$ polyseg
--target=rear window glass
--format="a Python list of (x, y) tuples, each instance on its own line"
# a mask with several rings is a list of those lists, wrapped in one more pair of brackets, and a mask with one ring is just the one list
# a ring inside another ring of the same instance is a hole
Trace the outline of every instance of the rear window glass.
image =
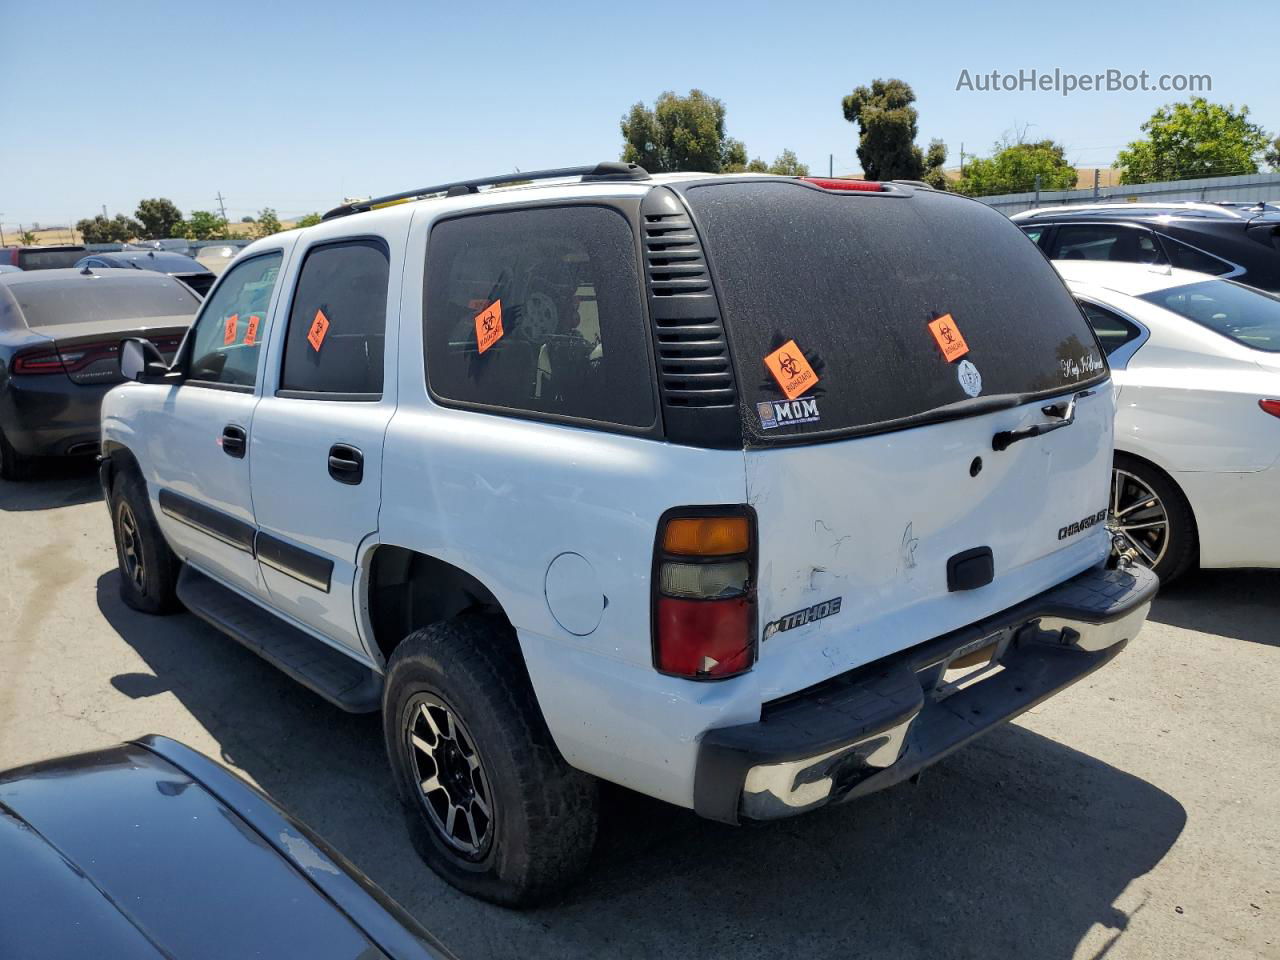
[(10, 291), (20, 305), (29, 326), (33, 328), (56, 326), (60, 324), (167, 316), (190, 316), (198, 310), (200, 301), (193, 292), (178, 281), (160, 277), (83, 277), (77, 276), (66, 280), (34, 281), (10, 285)]
[(757, 439), (889, 429), (969, 398), (1013, 395), (1026, 400), (1068, 392), (1106, 378), (1107, 368), (1091, 329), (1049, 263), (1005, 216), (975, 203), (919, 189), (913, 196), (839, 195), (781, 181), (692, 186), (686, 194), (703, 231), (731, 342), (747, 426)]
[(73, 265), (84, 256), (85, 252), (83, 248), (72, 250), (49, 250), (45, 251), (25, 249), (18, 252), (17, 266), (25, 270), (52, 269), (69, 267)]
[(1280, 351), (1280, 298), (1226, 280), (1210, 280), (1204, 282), (1166, 289), (1143, 295), (1141, 299), (1171, 311), (1250, 348), (1275, 353)]

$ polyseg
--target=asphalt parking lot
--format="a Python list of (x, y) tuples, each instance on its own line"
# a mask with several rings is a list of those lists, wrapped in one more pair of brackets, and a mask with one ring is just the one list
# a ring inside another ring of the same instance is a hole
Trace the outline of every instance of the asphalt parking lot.
[(598, 856), (585, 881), (556, 906), (519, 914), (472, 901), (438, 880), (413, 854), (394, 799), (377, 718), (345, 715), (188, 614), (156, 620), (121, 604), (109, 525), (91, 469), (56, 468), (25, 484), (0, 484), (0, 768), (99, 747), (151, 732), (166, 734), (220, 759), (262, 787), (337, 846), (463, 958), (672, 957), (1280, 957), (1280, 572), (1210, 572), (1192, 576), (1160, 598), (1141, 637), (1108, 668), (927, 772), (923, 779), (850, 805), (767, 826), (728, 828), (620, 790), (609, 792)]

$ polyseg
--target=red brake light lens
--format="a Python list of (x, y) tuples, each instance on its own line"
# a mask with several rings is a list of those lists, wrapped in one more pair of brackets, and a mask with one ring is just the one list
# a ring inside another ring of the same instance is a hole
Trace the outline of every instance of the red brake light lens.
[(1260, 408), (1265, 412), (1280, 418), (1280, 399), (1260, 399), (1259, 404)]
[(13, 358), (11, 368), (12, 374), (33, 375), (62, 373), (65, 369), (59, 353), (55, 350), (30, 350), (18, 354)]
[(824, 189), (833, 190), (875, 192), (884, 192), (885, 188), (881, 182), (864, 180), (811, 177), (800, 177), (805, 182), (811, 183)]
[(728, 513), (698, 511), (684, 516), (667, 516), (660, 525), (655, 549), (653, 627), (655, 669), (663, 673), (698, 680), (726, 679), (752, 668), (756, 658), (755, 539), (754, 524), (748, 511)]

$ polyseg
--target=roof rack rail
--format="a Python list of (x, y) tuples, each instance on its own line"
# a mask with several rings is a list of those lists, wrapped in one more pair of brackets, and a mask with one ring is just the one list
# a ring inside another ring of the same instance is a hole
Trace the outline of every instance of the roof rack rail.
[(599, 163), (593, 166), (568, 167), (526, 172), (517, 172), (495, 176), (450, 182), (406, 191), (399, 193), (349, 202), (329, 210), (322, 217), (322, 221), (436, 195), (456, 196), (478, 193), (480, 188), (533, 181), (580, 177), (582, 182), (621, 181), (639, 181), (651, 179), (649, 173), (637, 164), (613, 161)]

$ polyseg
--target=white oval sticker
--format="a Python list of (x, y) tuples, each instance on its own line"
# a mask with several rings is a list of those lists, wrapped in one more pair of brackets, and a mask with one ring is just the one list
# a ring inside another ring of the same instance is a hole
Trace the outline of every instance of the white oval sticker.
[(969, 360), (965, 359), (958, 364), (957, 373), (960, 386), (969, 397), (976, 397), (982, 392), (982, 377), (977, 367)]

